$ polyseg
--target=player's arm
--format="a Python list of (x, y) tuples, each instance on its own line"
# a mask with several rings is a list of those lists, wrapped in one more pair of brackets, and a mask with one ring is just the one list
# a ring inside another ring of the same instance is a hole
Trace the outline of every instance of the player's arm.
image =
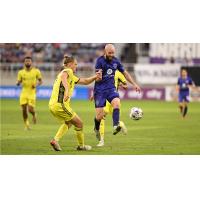
[(20, 72), (18, 72), (17, 80), (16, 85), (19, 86), (20, 86), (20, 85), (22, 82), (22, 77)]
[(37, 87), (38, 86), (42, 85), (43, 81), (42, 82), (42, 77), (41, 73), (39, 69), (37, 69), (37, 75), (36, 76), (37, 80), (37, 84), (32, 86), (33, 89)]
[(61, 77), (61, 81), (65, 89), (64, 98), (63, 100), (66, 101), (69, 99), (69, 91), (67, 82), (68, 74), (68, 73), (64, 71), (63, 73), (62, 71)]
[(43, 85), (41, 84), (43, 83), (42, 78), (38, 78), (38, 82), (37, 86)]
[(126, 82), (122, 82), (120, 81), (118, 85), (118, 87), (123, 88), (125, 91), (128, 87), (128, 86)]
[(180, 79), (178, 79), (176, 86), (176, 92), (179, 92), (180, 90)]
[(96, 73), (96, 75), (86, 78), (80, 78), (78, 82), (77, 83), (77, 84), (84, 85), (88, 85), (93, 82), (96, 81), (103, 79), (102, 78), (102, 70), (98, 70)]
[(123, 73), (126, 79), (133, 87), (136, 91), (140, 92), (142, 90), (140, 88), (136, 83), (129, 73), (125, 70)]

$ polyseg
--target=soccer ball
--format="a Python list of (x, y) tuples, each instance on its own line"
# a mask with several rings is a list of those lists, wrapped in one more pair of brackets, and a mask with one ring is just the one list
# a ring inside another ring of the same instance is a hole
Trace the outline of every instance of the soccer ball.
[(132, 109), (131, 107), (130, 114), (130, 118), (133, 120), (138, 120), (142, 118), (143, 116), (143, 112), (141, 108), (133, 107)]

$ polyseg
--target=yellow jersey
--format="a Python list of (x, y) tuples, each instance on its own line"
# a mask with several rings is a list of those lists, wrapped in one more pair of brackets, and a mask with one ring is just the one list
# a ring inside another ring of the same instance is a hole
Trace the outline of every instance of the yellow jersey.
[[(79, 78), (74, 75), (73, 70), (69, 68), (66, 68), (60, 72), (57, 77), (54, 83), (52, 92), (51, 97), (49, 103), (49, 105), (52, 105), (58, 103), (63, 103), (68, 106), (69, 106), (71, 96), (72, 96), (75, 84), (77, 84), (79, 80)], [(67, 82), (69, 93), (69, 99), (65, 102), (63, 102), (64, 95), (65, 89), (63, 85), (61, 80), (61, 76), (62, 72), (67, 72), (68, 75)]]
[(117, 70), (115, 73), (115, 78), (114, 76), (115, 82), (115, 86), (118, 91), (118, 87), (120, 83), (126, 84), (126, 80), (124, 76), (121, 72)]
[[(20, 70), (19, 70), (17, 78), (17, 80), (21, 82), (22, 86), (22, 93), (26, 93), (32, 95), (30, 94), (34, 94), (36, 93), (36, 89), (35, 87), (37, 83), (38, 78), (39, 79), (42, 79), (42, 76), (40, 70), (34, 67), (31, 67), (30, 70), (27, 70), (24, 66), (24, 69)], [(33, 87), (34, 85), (34, 89)]]

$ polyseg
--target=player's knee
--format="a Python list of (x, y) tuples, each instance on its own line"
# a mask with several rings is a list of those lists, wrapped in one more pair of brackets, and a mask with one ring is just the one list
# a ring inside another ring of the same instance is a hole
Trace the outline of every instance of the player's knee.
[(102, 112), (103, 113), (99, 113), (96, 115), (96, 119), (99, 121), (103, 119), (104, 117), (104, 113)]
[(31, 113), (35, 111), (34, 110), (33, 107), (28, 107), (28, 111)]

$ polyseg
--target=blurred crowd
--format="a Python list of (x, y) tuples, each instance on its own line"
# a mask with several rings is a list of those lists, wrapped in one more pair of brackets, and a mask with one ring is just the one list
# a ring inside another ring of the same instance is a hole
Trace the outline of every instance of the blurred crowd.
[(104, 44), (96, 43), (44, 43), (22, 43), (15, 43), (11, 44), (1, 44), (0, 52), (1, 56), (1, 62), (4, 63), (22, 63), (25, 56), (30, 56), (33, 58), (34, 62), (39, 63), (50, 62), (59, 63), (62, 59), (65, 54), (70, 55), (77, 56), (79, 62), (88, 63), (93, 63), (98, 56), (101, 55), (103, 50)]

